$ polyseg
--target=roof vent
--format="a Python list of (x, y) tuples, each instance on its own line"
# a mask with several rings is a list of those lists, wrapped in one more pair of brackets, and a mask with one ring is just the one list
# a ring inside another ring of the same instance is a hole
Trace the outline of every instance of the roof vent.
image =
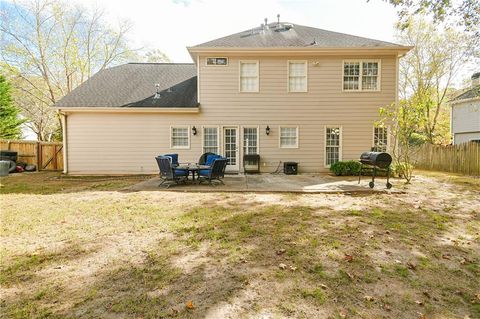
[(311, 45), (314, 46), (312, 45), (317, 45), (316, 39), (312, 39), (314, 40), (309, 44)]
[(280, 14), (277, 14), (277, 26), (276, 24), (277, 28), (280, 28)]
[(472, 87), (474, 87), (478, 85), (480, 85), (480, 72), (477, 72), (473, 74), (471, 78), (472, 83)]
[(156, 90), (156, 92), (153, 98), (155, 99), (159, 99), (161, 97), (160, 92), (160, 84), (156, 83), (158, 84), (155, 84)]
[(285, 30), (289, 30), (293, 28), (294, 27), (293, 24), (284, 24), (284, 26)]
[(264, 18), (264, 22), (266, 22), (264, 24), (265, 30), (269, 30), (268, 19), (266, 18)]

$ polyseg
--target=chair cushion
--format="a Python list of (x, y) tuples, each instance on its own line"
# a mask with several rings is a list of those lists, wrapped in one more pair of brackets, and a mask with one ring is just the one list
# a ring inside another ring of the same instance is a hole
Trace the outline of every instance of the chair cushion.
[(221, 158), (221, 156), (219, 155), (208, 155), (207, 158), (205, 165), (209, 165), (208, 166), (212, 165), (212, 163), (213, 163), (215, 159)]
[(175, 175), (178, 176), (188, 176), (188, 170), (180, 169), (175, 169)]
[(208, 169), (201, 169), (203, 170), (199, 170), (199, 175), (204, 176), (208, 176), (210, 172), (210, 170)]
[(171, 163), (174, 165), (178, 165), (179, 161), (178, 163), (178, 154), (166, 154), (162, 156), (170, 157), (171, 159)]

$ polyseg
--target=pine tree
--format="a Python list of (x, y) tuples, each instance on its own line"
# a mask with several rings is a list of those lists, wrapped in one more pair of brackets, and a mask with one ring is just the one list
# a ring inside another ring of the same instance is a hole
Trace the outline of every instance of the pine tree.
[(22, 137), (21, 130), (21, 126), (26, 120), (19, 118), (19, 108), (14, 105), (13, 100), (11, 94), (11, 87), (3, 75), (0, 75), (0, 138), (5, 139), (18, 139)]

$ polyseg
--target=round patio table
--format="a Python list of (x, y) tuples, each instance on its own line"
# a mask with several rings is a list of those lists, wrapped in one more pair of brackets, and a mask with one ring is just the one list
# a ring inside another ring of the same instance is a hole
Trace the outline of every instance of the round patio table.
[(210, 166), (206, 165), (190, 164), (186, 165), (180, 165), (175, 168), (178, 169), (183, 169), (188, 171), (188, 172), (190, 176), (190, 171), (192, 174), (192, 182), (195, 182), (195, 175), (199, 176), (199, 170), (208, 169), (210, 169)]

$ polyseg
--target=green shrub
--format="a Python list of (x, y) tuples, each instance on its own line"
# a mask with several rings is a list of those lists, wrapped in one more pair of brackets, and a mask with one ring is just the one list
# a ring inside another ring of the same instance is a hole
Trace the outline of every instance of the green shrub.
[(330, 166), (330, 171), (336, 175), (337, 176), (347, 176), (358, 175), (360, 171), (361, 165), (360, 163), (356, 161), (351, 160), (349, 161), (340, 161), (335, 163)]

